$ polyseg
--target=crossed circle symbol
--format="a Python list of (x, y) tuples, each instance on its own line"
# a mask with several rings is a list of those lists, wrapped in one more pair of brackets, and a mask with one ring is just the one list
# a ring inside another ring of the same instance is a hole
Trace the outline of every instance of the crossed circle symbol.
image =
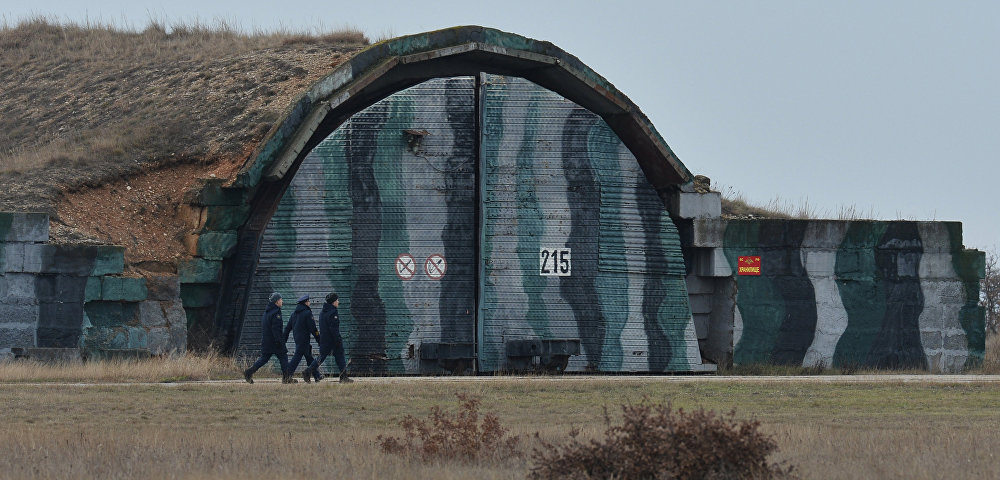
[(441, 279), (444, 275), (447, 268), (447, 263), (442, 255), (438, 254), (430, 255), (425, 262), (424, 269), (429, 278), (436, 280)]
[(395, 265), (395, 269), (397, 276), (404, 280), (408, 280), (412, 279), (416, 272), (416, 265), (415, 260), (412, 255), (405, 253), (397, 257)]

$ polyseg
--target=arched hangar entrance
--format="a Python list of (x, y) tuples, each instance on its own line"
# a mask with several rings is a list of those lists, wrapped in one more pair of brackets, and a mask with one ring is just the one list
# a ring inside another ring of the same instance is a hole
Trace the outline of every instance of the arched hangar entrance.
[(698, 369), (701, 362), (688, 303), (679, 238), (659, 194), (691, 176), (632, 103), (579, 61), (550, 45), (480, 27), (465, 27), (398, 39), (371, 47), (318, 85), (294, 107), (285, 123), (240, 175), (239, 182), (256, 189), (250, 219), (240, 232), (238, 251), (224, 278), (222, 315), (241, 351), (252, 356), (259, 340), (259, 320), (264, 298), (274, 289), (291, 298), (306, 294), (320, 298), (331, 290), (342, 294), (341, 317), (349, 357), (358, 373), (490, 372), (530, 368), (578, 371), (681, 371)]

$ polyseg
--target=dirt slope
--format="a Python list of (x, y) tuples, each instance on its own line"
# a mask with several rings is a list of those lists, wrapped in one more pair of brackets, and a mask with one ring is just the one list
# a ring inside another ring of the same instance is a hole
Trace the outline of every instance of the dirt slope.
[(296, 96), (368, 43), (362, 33), (348, 31), (316, 36), (283, 33), (244, 35), (226, 27), (174, 26), (171, 31), (154, 23), (140, 33), (105, 26), (58, 25), (38, 18), (0, 31), (0, 211), (40, 211), (53, 215), (53, 238), (58, 241), (100, 241), (126, 245), (130, 261), (169, 260), (181, 252), (180, 239), (186, 232), (176, 213), (183, 192), (197, 177), (231, 177)]

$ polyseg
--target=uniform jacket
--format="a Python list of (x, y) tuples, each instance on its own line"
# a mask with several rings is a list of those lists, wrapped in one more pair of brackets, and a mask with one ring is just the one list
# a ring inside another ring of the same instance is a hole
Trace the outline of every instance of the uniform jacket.
[(324, 303), (320, 316), (319, 324), (320, 332), (320, 345), (321, 349), (326, 350), (332, 349), (336, 343), (342, 342), (341, 334), (339, 329), (340, 323), (339, 319), (338, 308), (328, 303)]
[(297, 346), (305, 346), (309, 345), (311, 334), (317, 337), (317, 344), (320, 340), (311, 308), (303, 303), (299, 303), (290, 318), (288, 325), (285, 327), (284, 336), (286, 339), (290, 331)]
[(287, 349), (283, 340), (285, 338), (282, 334), (282, 324), (281, 309), (273, 303), (269, 303), (262, 317), (262, 332), (261, 351), (262, 355), (281, 354), (287, 354)]

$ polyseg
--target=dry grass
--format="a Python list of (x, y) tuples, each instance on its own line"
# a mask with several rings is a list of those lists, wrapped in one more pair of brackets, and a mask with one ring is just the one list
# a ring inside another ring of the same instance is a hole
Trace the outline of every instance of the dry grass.
[(53, 365), (31, 361), (16, 361), (0, 362), (0, 382), (166, 382), (241, 378), (240, 369), (231, 358), (210, 353), (202, 355), (168, 356), (162, 358), (98, 360), (85, 362)]
[(819, 211), (815, 205), (811, 205), (807, 197), (795, 202), (776, 196), (763, 204), (750, 200), (741, 192), (731, 187), (723, 187), (721, 191), (722, 197), (722, 212), (725, 217), (747, 219), (760, 218), (783, 219), (816, 219), (831, 218), (839, 220), (857, 220), (874, 219), (878, 217), (873, 207), (866, 211), (861, 209), (855, 205), (846, 206), (842, 205), (835, 211)]
[(446, 479), (461, 478), (523, 478), (529, 472), (530, 460), (514, 458), (474, 464), (426, 463), (381, 453), (375, 437), (399, 432), (397, 424), (406, 415), (426, 417), (434, 405), (449, 405), (459, 392), (482, 398), (482, 411), (495, 414), (512, 433), (528, 440), (524, 448), (533, 448), (532, 435), (536, 430), (545, 441), (560, 441), (571, 427), (579, 427), (581, 440), (600, 438), (604, 431), (602, 408), (649, 399), (687, 409), (736, 410), (739, 418), (758, 418), (763, 431), (774, 434), (779, 448), (773, 459), (788, 461), (803, 478), (999, 478), (1000, 466), (992, 454), (1000, 445), (1000, 384), (932, 384), (911, 383), (827, 384), (732, 382), (681, 383), (626, 377), (590, 380), (538, 378), (439, 382), (430, 379), (360, 380), (347, 386), (334, 383), (282, 385), (276, 382), (255, 383), (77, 386), (33, 384), (0, 385), (0, 401), (4, 406), (4, 435), (0, 436), (0, 470), (9, 478), (305, 478), (309, 477)]
[(985, 354), (981, 373), (988, 374), (1000, 374), (1000, 335), (988, 335), (986, 341)]
[(195, 161), (210, 163), (226, 158), (245, 158), (299, 93), (369, 42), (361, 32), (348, 28), (329, 32), (261, 31), (247, 33), (225, 22), (164, 24), (156, 21), (139, 30), (107, 23), (60, 23), (36, 16), (13, 25), (0, 25), (0, 84), (4, 85), (4, 95), (0, 96), (0, 188), (7, 193), (0, 201), (0, 209), (51, 211), (60, 186), (98, 185), (109, 179), (135, 174), (153, 166)]

